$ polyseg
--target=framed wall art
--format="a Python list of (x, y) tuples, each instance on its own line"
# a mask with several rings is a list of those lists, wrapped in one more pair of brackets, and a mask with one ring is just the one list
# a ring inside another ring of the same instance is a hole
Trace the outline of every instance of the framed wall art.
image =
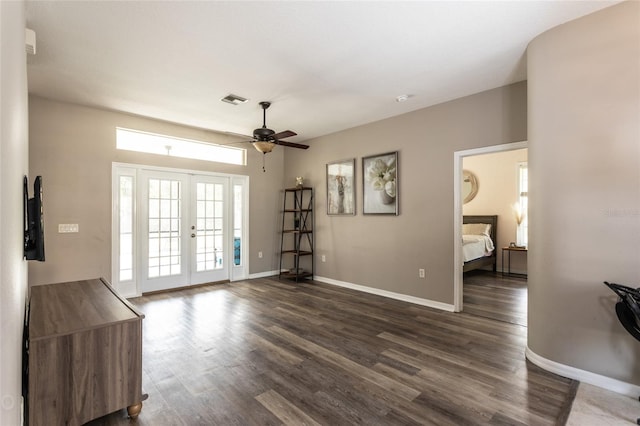
[(327, 164), (326, 172), (327, 184), (327, 215), (355, 215), (355, 159), (348, 159)]
[(363, 214), (375, 214), (398, 215), (398, 163), (398, 151), (369, 156), (362, 159), (363, 185)]

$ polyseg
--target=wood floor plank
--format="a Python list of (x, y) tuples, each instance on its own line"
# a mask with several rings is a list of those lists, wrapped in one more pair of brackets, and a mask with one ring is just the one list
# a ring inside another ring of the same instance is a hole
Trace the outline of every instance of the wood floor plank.
[(304, 360), (302, 357), (295, 354), (250, 331), (247, 331), (244, 337), (255, 343), (262, 355), (269, 357), (274, 357), (276, 362), (281, 360), (284, 362), (294, 365), (300, 364)]
[(297, 426), (319, 426), (319, 424), (314, 420), (273, 390), (270, 390), (255, 397), (256, 399), (286, 425)]
[(402, 383), (397, 382), (389, 377), (379, 374), (373, 370), (367, 368), (337, 353), (328, 350), (314, 343), (299, 337), (279, 327), (275, 326), (270, 328), (270, 331), (295, 343), (300, 347), (313, 355), (331, 363), (338, 368), (344, 369), (388, 390), (410, 401), (421, 393), (417, 390), (412, 388)]
[(490, 271), (476, 270), (464, 274), (463, 283), (463, 312), (523, 326), (527, 326), (527, 277), (507, 276)]
[[(563, 425), (575, 391), (575, 382), (540, 369), (525, 360), (526, 327), (517, 323), (516, 308), (505, 308), (506, 321), (470, 314), (466, 309), (488, 315), (517, 300), (517, 292), (509, 288), (511, 281), (482, 276), (476, 289), (466, 290), (465, 313), (453, 313), (311, 281), (296, 283), (267, 278), (198, 287), (131, 299), (146, 316), (143, 325), (143, 390), (150, 395), (136, 423), (141, 426), (208, 425), (276, 426), (284, 424), (353, 425)], [(131, 425), (123, 410), (93, 421), (90, 425)], [(473, 310), (473, 301), (487, 305)], [(486, 295), (492, 292), (500, 292), (494, 300)]]

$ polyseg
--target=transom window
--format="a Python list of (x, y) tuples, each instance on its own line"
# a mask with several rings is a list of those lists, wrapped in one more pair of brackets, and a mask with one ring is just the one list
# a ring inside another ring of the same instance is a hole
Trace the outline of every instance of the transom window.
[(246, 149), (229, 146), (173, 137), (121, 128), (116, 128), (116, 145), (117, 149), (148, 153), (162, 155), (239, 165), (246, 165)]

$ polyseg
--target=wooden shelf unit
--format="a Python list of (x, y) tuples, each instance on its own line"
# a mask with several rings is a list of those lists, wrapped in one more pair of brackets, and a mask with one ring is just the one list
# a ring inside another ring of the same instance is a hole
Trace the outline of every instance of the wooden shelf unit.
[[(310, 186), (309, 187), (285, 188), (284, 194), (281, 235), (279, 278), (293, 279), (297, 282), (301, 279), (313, 279), (315, 271), (313, 227), (314, 229), (313, 190)], [(301, 262), (302, 259), (310, 259)]]

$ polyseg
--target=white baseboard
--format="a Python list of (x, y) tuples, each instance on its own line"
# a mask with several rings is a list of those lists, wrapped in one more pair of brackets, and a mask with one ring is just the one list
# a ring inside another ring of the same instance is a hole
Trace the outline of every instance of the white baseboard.
[(606, 389), (617, 393), (636, 398), (640, 395), (640, 386), (632, 384), (577, 368), (562, 364), (556, 362), (545, 358), (535, 353), (527, 346), (525, 352), (526, 358), (534, 364), (546, 370), (559, 375)]
[[(351, 283), (332, 279), (315, 275), (313, 278), (316, 281), (347, 288), (366, 293), (373, 294), (393, 299), (450, 312), (454, 312), (454, 305), (431, 300), (393, 292)], [(279, 275), (278, 270), (273, 270), (249, 275), (249, 279), (270, 277)]]
[(425, 306), (450, 312), (454, 312), (454, 307), (453, 305), (427, 299), (420, 298), (408, 295), (392, 292), (375, 288), (360, 285), (342, 281), (335, 280), (327, 277), (314, 276), (314, 280), (329, 284), (364, 292), (407, 302), (423, 306)]
[[(525, 276), (528, 274), (528, 270), (512, 269), (511, 272), (511, 274), (521, 275)], [(499, 268), (498, 267), (497, 272), (501, 272), (501, 269)], [(507, 276), (507, 272), (505, 268), (504, 274), (505, 272), (505, 276)]]
[(269, 277), (276, 276), (279, 274), (278, 270), (273, 270), (271, 271), (267, 271), (258, 273), (250, 274), (249, 273), (248, 279), (264, 278)]

